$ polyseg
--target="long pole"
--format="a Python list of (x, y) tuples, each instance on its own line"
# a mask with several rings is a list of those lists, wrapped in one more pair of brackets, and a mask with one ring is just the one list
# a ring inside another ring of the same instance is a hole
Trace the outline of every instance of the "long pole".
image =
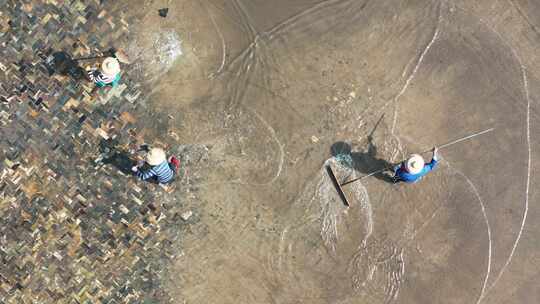
[(101, 55), (99, 56), (84, 57), (80, 58), (75, 58), (72, 60), (77, 61), (88, 60), (92, 59), (103, 58), (106, 56), (102, 55)]
[[(478, 132), (446, 143), (439, 146), (438, 145), (438, 149), (440, 149), (445, 148), (458, 143), (475, 137), (492, 131), (495, 129), (491, 128), (486, 130)], [(381, 173), (388, 169), (389, 168), (382, 168), (384, 169), (377, 170), (360, 177), (354, 179), (349, 181), (347, 181), (341, 184), (341, 186), (343, 186), (356, 181), (372, 176), (376, 174)], [(428, 152), (432, 151), (432, 149), (430, 149), (420, 153), (420, 154), (424, 154)]]
[[(458, 143), (465, 140), (470, 139), (477, 136), (490, 132), (494, 130), (494, 128), (492, 128), (472, 134), (465, 137), (461, 138), (451, 141), (439, 146), (437, 146), (438, 149), (442, 149), (447, 147)], [(432, 151), (431, 150), (430, 148), (429, 150), (423, 151), (422, 154)]]

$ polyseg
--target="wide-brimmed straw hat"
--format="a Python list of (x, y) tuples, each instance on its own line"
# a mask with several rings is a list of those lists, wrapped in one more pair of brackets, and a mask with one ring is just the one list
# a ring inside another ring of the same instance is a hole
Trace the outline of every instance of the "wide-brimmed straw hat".
[(425, 162), (422, 156), (417, 154), (412, 154), (406, 162), (406, 168), (409, 173), (414, 174), (420, 173), (424, 167)]
[(166, 155), (164, 150), (160, 148), (152, 148), (148, 153), (146, 157), (146, 161), (149, 165), (154, 166), (156, 166), (166, 161)]
[(101, 66), (101, 67), (103, 74), (113, 76), (117, 75), (120, 71), (120, 65), (117, 59), (112, 57), (108, 57), (106, 58), (105, 58)]

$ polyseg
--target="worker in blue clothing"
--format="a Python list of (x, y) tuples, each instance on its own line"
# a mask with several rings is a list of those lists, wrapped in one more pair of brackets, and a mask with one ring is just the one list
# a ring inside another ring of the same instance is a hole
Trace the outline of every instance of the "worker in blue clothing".
[(151, 167), (145, 171), (138, 166), (132, 167), (132, 170), (140, 180), (145, 180), (153, 179), (157, 182), (161, 184), (166, 184), (171, 183), (175, 176), (179, 166), (179, 161), (176, 157), (172, 156), (168, 161), (164, 150), (159, 148), (153, 148), (148, 151), (146, 158), (146, 163)]
[(415, 183), (431, 171), (437, 166), (438, 160), (437, 154), (438, 150), (435, 146), (432, 151), (433, 151), (433, 156), (431, 162), (425, 165), (425, 162), (421, 155), (415, 154), (412, 155), (406, 160), (394, 167), (394, 179), (396, 183), (398, 182)]

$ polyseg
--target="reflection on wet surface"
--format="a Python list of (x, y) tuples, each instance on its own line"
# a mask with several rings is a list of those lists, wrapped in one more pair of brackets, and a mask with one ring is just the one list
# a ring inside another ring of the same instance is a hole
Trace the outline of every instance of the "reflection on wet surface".
[[(141, 77), (151, 84), (156, 112), (174, 115), (167, 128), (187, 144), (188, 171), (183, 181), (191, 196), (184, 198), (200, 215), (200, 221), (178, 246), (181, 253), (170, 271), (168, 289), (182, 303), (488, 303), (512, 259), (525, 224), (529, 202), (531, 163), (538, 164), (531, 146), (531, 120), (538, 118), (538, 107), (531, 109), (538, 68), (529, 61), (531, 72), (511, 40), (463, 4), (443, 1), (266, 1), (197, 1), (170, 2), (168, 19), (144, 13), (129, 50), (141, 68)], [(368, 134), (377, 147), (376, 158), (394, 163), (411, 153), (488, 127), (496, 127), (496, 136), (488, 135), (441, 152), (444, 160), (437, 172), (415, 185), (394, 185), (376, 177), (343, 186), (352, 206), (344, 207), (324, 168), (330, 164), (342, 181), (362, 175), (351, 154), (368, 152)], [(331, 155), (330, 146), (339, 141), (347, 142), (353, 152)], [(505, 208), (514, 208), (519, 216), (503, 217)], [(511, 173), (512, 182), (506, 182), (500, 171)], [(503, 162), (509, 154), (516, 158), (514, 163)], [(148, 12), (158, 8), (146, 3)]]

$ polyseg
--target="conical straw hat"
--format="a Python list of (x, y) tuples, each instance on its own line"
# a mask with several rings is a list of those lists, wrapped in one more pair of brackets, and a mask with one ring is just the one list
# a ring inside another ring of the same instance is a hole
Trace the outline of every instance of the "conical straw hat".
[(148, 164), (152, 166), (156, 166), (166, 161), (166, 155), (164, 150), (160, 148), (152, 148), (148, 153), (146, 157), (146, 160)]
[(424, 159), (419, 154), (414, 154), (409, 157), (409, 158), (406, 163), (406, 168), (409, 173), (414, 174), (420, 173), (424, 167), (425, 161), (424, 163)]
[(117, 59), (112, 57), (107, 57), (103, 62), (101, 66), (101, 67), (103, 74), (111, 76), (116, 76), (120, 71), (120, 65)]

